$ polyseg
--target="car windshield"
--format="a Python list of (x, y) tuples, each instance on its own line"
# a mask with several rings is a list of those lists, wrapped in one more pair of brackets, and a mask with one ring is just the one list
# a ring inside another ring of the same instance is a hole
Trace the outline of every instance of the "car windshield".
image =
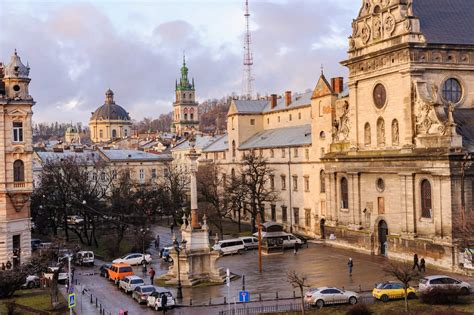
[(378, 283), (376, 287), (377, 289), (381, 289), (387, 284), (385, 283), (380, 283), (379, 284)]
[(127, 272), (131, 272), (133, 271), (131, 267), (121, 267), (119, 272), (123, 273)]
[(152, 287), (142, 287), (142, 292), (146, 293), (153, 292), (155, 289)]
[(162, 295), (166, 295), (168, 297), (172, 297), (171, 293), (169, 292), (166, 292), (162, 293)]
[(130, 281), (132, 282), (130, 283), (135, 284), (143, 283), (145, 282), (141, 279), (134, 279)]

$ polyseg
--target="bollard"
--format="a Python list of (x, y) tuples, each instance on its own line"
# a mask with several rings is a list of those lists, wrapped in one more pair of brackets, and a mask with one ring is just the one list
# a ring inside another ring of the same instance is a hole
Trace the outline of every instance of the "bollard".
[(278, 292), (276, 292), (276, 299), (278, 300), (279, 299)]
[(92, 305), (93, 302), (92, 293), (90, 296), (90, 302)]
[(224, 297), (224, 305), (227, 304), (226, 297)]
[(98, 299), (96, 296), (95, 303), (96, 309), (98, 305)]
[(103, 305), (99, 304), (99, 313), (102, 314), (102, 306)]
[(296, 294), (294, 290), (293, 293), (293, 298), (296, 298)]
[(259, 301), (262, 301), (261, 293), (259, 293)]
[(189, 305), (192, 306), (192, 299), (190, 299)]

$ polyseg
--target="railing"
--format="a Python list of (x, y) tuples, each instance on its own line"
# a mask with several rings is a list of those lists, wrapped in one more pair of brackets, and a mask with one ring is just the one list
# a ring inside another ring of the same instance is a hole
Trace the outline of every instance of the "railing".
[(13, 188), (22, 188), (26, 187), (26, 182), (14, 182), (13, 184)]
[[(284, 312), (288, 312), (301, 311), (301, 303), (291, 303), (293, 304), (273, 305), (265, 305), (252, 307), (233, 309), (222, 311), (219, 312), (219, 315), (250, 315), (266, 313)], [(305, 309), (309, 309), (311, 307), (307, 304), (305, 304)]]

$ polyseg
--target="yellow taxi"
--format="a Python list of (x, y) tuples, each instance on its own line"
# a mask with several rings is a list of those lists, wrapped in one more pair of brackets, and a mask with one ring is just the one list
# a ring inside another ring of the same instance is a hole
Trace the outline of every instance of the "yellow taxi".
[[(403, 284), (395, 282), (384, 282), (380, 283), (373, 289), (372, 294), (373, 297), (384, 302), (386, 302), (392, 299), (404, 299), (405, 295)], [(410, 286), (407, 290), (407, 295), (409, 299), (416, 298), (416, 290)]]

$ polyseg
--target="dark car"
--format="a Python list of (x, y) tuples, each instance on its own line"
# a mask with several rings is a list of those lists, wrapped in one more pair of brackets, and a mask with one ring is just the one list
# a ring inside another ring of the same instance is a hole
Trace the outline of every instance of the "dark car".
[(32, 239), (31, 242), (31, 248), (33, 251), (39, 249), (42, 242), (40, 239)]
[(112, 264), (106, 264), (102, 265), (99, 269), (100, 275), (102, 277), (108, 278), (109, 274), (108, 276), (108, 269), (111, 268)]

